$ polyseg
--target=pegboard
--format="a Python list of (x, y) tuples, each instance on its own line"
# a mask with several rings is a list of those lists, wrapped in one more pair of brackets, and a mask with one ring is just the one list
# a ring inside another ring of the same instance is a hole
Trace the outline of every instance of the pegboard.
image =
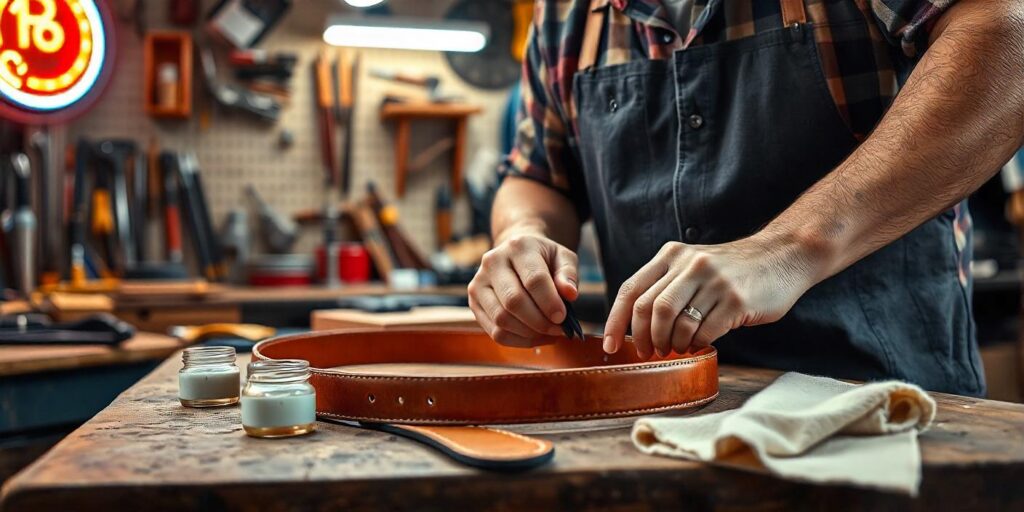
[[(299, 210), (319, 208), (323, 200), (323, 169), (313, 95), (313, 61), (322, 47), (324, 21), (330, 13), (344, 13), (347, 7), (339, 0), (296, 0), (288, 14), (258, 47), (271, 51), (295, 52), (299, 58), (291, 84), (291, 97), (277, 122), (268, 123), (243, 114), (213, 107), (208, 128), (201, 130), (198, 113), (209, 100), (200, 77), (198, 55), (195, 60), (193, 118), (178, 121), (149, 118), (143, 111), (143, 70), (142, 41), (125, 16), (118, 16), (118, 61), (109, 87), (94, 109), (68, 126), (68, 144), (82, 136), (90, 138), (126, 137), (135, 139), (144, 149), (154, 137), (164, 149), (196, 151), (213, 217), (218, 230), (228, 212), (237, 208), (247, 209), (252, 224), (256, 215), (245, 195), (244, 186), (251, 183), (276, 210), (289, 215)], [(362, 49), (357, 100), (353, 116), (352, 195), (360, 198), (367, 182), (373, 179), (382, 195), (398, 207), (401, 223), (418, 247), (427, 252), (434, 247), (434, 200), (436, 187), (449, 180), (450, 159), (447, 154), (408, 178), (406, 196), (399, 200), (394, 195), (394, 172), (393, 127), (382, 125), (378, 110), (383, 96), (390, 91), (422, 96), (422, 89), (369, 77), (371, 66), (439, 76), (447, 93), (463, 96), (468, 102), (483, 106), (483, 113), (470, 118), (466, 165), (480, 148), (498, 151), (501, 121), (508, 95), (507, 91), (484, 91), (465, 84), (453, 73), (440, 52)], [(389, 4), (394, 14), (440, 17), (451, 1), (391, 0)], [(414, 123), (411, 155), (429, 146), (445, 129), (443, 124)], [(146, 0), (144, 18), (148, 29), (179, 29), (166, 24), (167, 0)], [(454, 231), (463, 231), (469, 225), (469, 207), (463, 195), (453, 205)], [(320, 231), (310, 229), (302, 235), (295, 250), (307, 252), (320, 243)], [(294, 145), (281, 150), (278, 137), (285, 128), (294, 134)], [(204, 13), (216, 1), (203, 0)]]

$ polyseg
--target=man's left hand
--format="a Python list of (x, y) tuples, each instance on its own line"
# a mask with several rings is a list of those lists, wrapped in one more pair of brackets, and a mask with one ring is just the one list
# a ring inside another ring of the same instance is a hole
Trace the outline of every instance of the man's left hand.
[[(647, 360), (655, 351), (663, 357), (673, 350), (679, 353), (707, 346), (734, 328), (774, 322), (786, 314), (801, 295), (815, 283), (819, 268), (794, 244), (771, 242), (756, 236), (720, 245), (691, 245), (675, 242), (666, 243), (655, 257), (622, 285), (612, 307), (605, 330), (604, 350), (612, 354), (622, 347), (628, 327), (632, 326), (632, 338), (639, 356)], [(689, 315), (684, 310), (688, 307), (695, 308)]]

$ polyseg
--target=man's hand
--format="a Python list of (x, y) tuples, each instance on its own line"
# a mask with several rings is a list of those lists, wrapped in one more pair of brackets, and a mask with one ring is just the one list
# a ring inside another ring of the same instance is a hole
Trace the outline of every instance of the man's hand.
[(559, 325), (565, 319), (566, 311), (562, 299), (575, 300), (577, 296), (577, 255), (567, 248), (543, 236), (531, 234), (511, 236), (484, 255), (478, 272), (468, 287), (469, 304), (479, 323), (495, 341), (507, 346), (528, 347), (541, 343), (540, 337), (563, 335)]
[[(647, 359), (655, 352), (663, 356), (674, 350), (679, 353), (708, 345), (732, 329), (777, 321), (790, 309), (799, 297), (817, 281), (817, 268), (797, 243), (770, 242), (756, 236), (727, 244), (704, 246), (671, 242), (666, 244), (652, 260), (622, 285), (612, 307), (605, 331), (604, 349), (611, 354), (621, 348), (628, 327), (632, 326), (632, 335), (639, 357)], [(704, 316), (700, 323), (683, 312), (690, 305)]]

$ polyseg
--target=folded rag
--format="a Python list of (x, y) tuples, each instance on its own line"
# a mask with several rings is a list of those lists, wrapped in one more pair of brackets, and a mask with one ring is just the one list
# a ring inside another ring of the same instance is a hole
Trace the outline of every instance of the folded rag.
[(917, 435), (928, 428), (935, 416), (935, 401), (917, 386), (897, 381), (890, 381), (856, 385), (832, 379), (788, 372), (750, 399), (738, 409), (700, 416), (642, 418), (635, 423), (632, 433), (634, 444), (645, 453), (710, 462), (734, 467), (764, 469), (782, 478), (819, 483), (837, 483), (871, 487), (916, 495), (921, 481), (921, 464)]

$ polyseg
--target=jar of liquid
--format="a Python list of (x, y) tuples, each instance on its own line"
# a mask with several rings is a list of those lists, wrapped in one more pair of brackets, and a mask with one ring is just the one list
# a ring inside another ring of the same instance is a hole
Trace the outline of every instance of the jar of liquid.
[(185, 349), (182, 356), (183, 366), (179, 372), (179, 399), (183, 406), (190, 407), (216, 407), (234, 404), (239, 401), (240, 371), (236, 364), (236, 355), (234, 347), (193, 347)]
[(296, 436), (310, 433), (315, 430), (316, 410), (315, 390), (308, 382), (310, 375), (309, 362), (302, 360), (266, 360), (251, 362), (247, 368), (248, 378), (241, 397), (241, 419), (245, 431), (249, 436), (265, 438)]

